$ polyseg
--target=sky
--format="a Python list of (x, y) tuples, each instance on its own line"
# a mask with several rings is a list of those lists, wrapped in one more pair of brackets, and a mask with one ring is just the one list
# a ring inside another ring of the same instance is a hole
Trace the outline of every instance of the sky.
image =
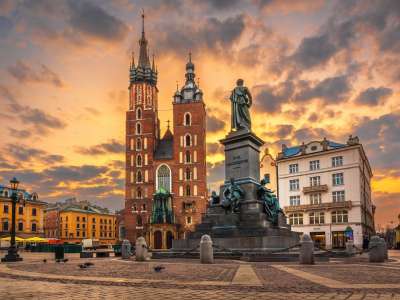
[(160, 120), (164, 131), (168, 120), (172, 118), (172, 95), (184, 82), (184, 68), (190, 51), (207, 107), (207, 144), (208, 186), (217, 186), (223, 178), (223, 149), (218, 142), (229, 130), (229, 94), (238, 78), (243, 78), (253, 95), (254, 103), (251, 109), (253, 131), (263, 139), (274, 156), (280, 151), (282, 144), (291, 145), (327, 138), (344, 144), (350, 134), (358, 136), (365, 149), (374, 173), (372, 184), (373, 200), (376, 206), (376, 225), (383, 226), (397, 221), (400, 208), (400, 55), (400, 0), (353, 1), (201, 0), (140, 0), (136, 1), (122, 0), (36, 0), (26, 1), (0, 0), (0, 164), (0, 184), (6, 184), (15, 175), (21, 180), (21, 187), (38, 193), (42, 200), (52, 202), (70, 197), (89, 200), (112, 209), (123, 208), (124, 199), (124, 148), (125, 112), (128, 107), (128, 71), (132, 53), (137, 57), (141, 26), (141, 10), (145, 10), (145, 29), (151, 55), (155, 54), (158, 76)]

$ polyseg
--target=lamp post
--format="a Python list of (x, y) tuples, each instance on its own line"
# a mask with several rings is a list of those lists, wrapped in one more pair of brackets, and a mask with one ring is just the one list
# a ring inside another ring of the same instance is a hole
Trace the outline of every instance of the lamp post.
[(17, 192), (19, 181), (14, 177), (10, 182), (11, 187), (12, 191), (11, 197), (12, 207), (12, 217), (11, 236), (10, 247), (8, 248), (8, 252), (5, 257), (4, 257), (0, 260), (3, 262), (13, 262), (22, 261), (22, 257), (18, 256), (18, 251), (15, 240), (16, 236), (16, 205), (18, 201), (18, 196)]

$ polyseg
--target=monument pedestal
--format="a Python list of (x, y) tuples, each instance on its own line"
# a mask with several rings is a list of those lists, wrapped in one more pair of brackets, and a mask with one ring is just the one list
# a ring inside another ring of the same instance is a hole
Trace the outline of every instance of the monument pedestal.
[(224, 201), (224, 191), (230, 184), (231, 177), (244, 192), (243, 199), (240, 199), (240, 208), (238, 213), (227, 212), (218, 204), (209, 206), (206, 213), (203, 217), (202, 223), (197, 225), (195, 232), (191, 233), (185, 240), (173, 240), (173, 251), (186, 250), (195, 248), (199, 243), (202, 235), (206, 234), (210, 236), (216, 246), (232, 250), (248, 252), (288, 248), (299, 243), (299, 234), (291, 231), (283, 215), (279, 217), (278, 227), (270, 223), (264, 211), (264, 202), (258, 199), (257, 191), (260, 187), (260, 162), (259, 157), (260, 147), (265, 143), (253, 133), (247, 130), (239, 130), (228, 134), (225, 139), (219, 141), (225, 146), (225, 182), (220, 188), (220, 200)]

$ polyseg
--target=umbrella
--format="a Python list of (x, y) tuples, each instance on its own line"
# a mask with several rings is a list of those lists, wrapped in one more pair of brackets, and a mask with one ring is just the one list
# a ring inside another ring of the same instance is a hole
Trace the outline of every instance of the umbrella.
[[(0, 239), (0, 240), (5, 241), (11, 241), (11, 237), (9, 235), (8, 237), (4, 237)], [(24, 239), (19, 237), (15, 237), (15, 241), (17, 242), (21, 242), (25, 241)]]

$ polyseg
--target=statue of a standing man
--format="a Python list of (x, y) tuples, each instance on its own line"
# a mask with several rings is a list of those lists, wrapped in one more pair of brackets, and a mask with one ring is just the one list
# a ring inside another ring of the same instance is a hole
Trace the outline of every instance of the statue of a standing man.
[(244, 129), (251, 130), (251, 120), (250, 116), (249, 109), (252, 104), (252, 97), (248, 88), (243, 85), (243, 80), (238, 78), (237, 82), (237, 86), (233, 90), (231, 94), (230, 99), (232, 104), (231, 106), (232, 110), (231, 121), (231, 129), (239, 130)]

